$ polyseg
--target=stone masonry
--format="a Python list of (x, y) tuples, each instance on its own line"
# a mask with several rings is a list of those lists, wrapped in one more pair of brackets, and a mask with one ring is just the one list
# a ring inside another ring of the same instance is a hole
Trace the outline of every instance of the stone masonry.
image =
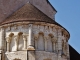
[[(1, 6), (0, 11), (1, 9), (0, 14), (1, 21), (0, 28), (0, 60), (69, 60), (70, 56), (69, 58), (69, 47), (68, 42), (70, 35), (68, 31), (63, 27), (55, 21), (55, 15), (57, 11), (53, 8), (47, 0), (10, 0), (4, 1), (6, 0), (0, 0), (0, 8)], [(3, 7), (4, 5), (5, 7), (5, 8)]]

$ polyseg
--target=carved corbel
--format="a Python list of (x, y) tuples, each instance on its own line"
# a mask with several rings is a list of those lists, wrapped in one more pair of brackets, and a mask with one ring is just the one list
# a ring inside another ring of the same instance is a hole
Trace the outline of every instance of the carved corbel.
[(14, 29), (17, 29), (17, 25), (14, 25)]
[(8, 26), (7, 31), (10, 31), (11, 30), (11, 26)]

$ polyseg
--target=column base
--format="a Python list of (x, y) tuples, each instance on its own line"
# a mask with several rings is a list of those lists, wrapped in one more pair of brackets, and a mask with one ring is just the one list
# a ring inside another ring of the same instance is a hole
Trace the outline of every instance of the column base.
[(34, 50), (36, 49), (32, 46), (28, 46), (27, 50)]

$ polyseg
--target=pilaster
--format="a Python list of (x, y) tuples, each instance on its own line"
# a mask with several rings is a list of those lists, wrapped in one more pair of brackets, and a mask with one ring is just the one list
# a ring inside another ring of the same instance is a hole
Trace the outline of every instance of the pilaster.
[(33, 38), (32, 34), (33, 36), (32, 31), (32, 26), (34, 25), (30, 24), (29, 25), (29, 39), (28, 44), (29, 42), (28, 46), (29, 45), (27, 49), (28, 50), (35, 50), (33, 46), (33, 39), (31, 38)]

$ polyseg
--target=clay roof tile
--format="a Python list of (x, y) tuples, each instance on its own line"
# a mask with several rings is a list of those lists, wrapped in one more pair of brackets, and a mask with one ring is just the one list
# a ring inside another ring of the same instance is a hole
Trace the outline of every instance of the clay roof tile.
[(2, 25), (5, 24), (16, 22), (25, 21), (31, 21), (38, 22), (36, 21), (41, 22), (55, 23), (55, 21), (54, 20), (50, 18), (42, 12), (37, 8), (31, 4), (29, 3), (26, 4), (21, 8), (8, 17), (2, 22), (1, 23)]

